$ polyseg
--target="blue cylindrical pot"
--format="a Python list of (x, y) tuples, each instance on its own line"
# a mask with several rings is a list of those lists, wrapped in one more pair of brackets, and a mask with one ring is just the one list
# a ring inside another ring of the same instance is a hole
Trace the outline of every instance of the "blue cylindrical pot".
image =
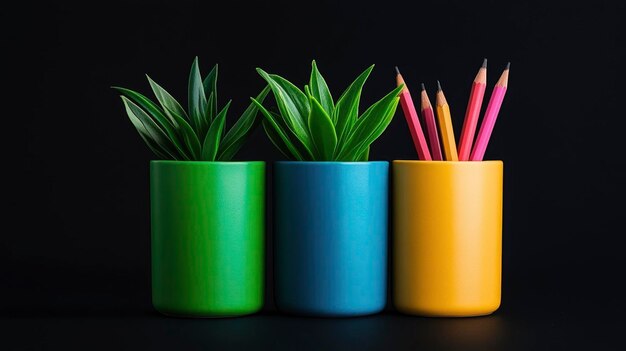
[(379, 161), (375, 162), (276, 162), (274, 171), (275, 251), (275, 294), (277, 307), (284, 312), (320, 316), (356, 316), (380, 312), (384, 308), (386, 300), (387, 260), (388, 162)]

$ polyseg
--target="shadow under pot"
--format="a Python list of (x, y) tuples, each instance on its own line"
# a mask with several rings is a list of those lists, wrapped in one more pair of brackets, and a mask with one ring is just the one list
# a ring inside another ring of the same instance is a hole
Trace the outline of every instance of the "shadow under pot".
[(257, 312), (263, 304), (265, 166), (263, 162), (152, 161), (150, 166), (152, 281), (152, 299), (154, 308), (165, 315), (192, 317), (222, 317), (243, 315)]
[(379, 312), (384, 308), (386, 300), (387, 258), (388, 162), (294, 162), (276, 162), (274, 175), (275, 288), (275, 296), (278, 309), (287, 313), (312, 316), (343, 317), (365, 315)]

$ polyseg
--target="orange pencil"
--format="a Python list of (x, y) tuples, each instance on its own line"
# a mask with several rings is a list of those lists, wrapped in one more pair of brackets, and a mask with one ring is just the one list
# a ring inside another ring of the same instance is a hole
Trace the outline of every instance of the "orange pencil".
[(439, 125), (445, 160), (452, 161), (458, 161), (458, 158), (455, 140), (450, 110), (439, 81), (437, 81), (438, 89), (436, 96), (436, 108)]
[(487, 59), (485, 58), (473, 82), (464, 121), (460, 138), (458, 154), (459, 160), (464, 161), (469, 161), (471, 151), (483, 99), (486, 88), (486, 77)]

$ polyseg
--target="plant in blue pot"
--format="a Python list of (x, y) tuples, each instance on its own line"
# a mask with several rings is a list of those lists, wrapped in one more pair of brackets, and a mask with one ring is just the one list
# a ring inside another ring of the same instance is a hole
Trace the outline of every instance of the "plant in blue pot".
[(274, 170), (275, 288), (276, 303), (280, 311), (303, 315), (336, 317), (365, 315), (379, 312), (385, 307), (387, 274), (388, 161), (368, 161), (370, 146), (385, 130), (393, 118), (402, 86), (394, 89), (359, 115), (359, 103), (363, 86), (374, 66), (368, 68), (356, 78), (338, 99), (334, 100), (324, 78), (313, 61), (309, 84), (302, 90), (280, 76), (256, 69), (272, 90), (278, 112), (269, 111), (260, 101), (252, 100), (264, 117), (262, 124), (267, 135), (272, 142), (289, 161), (276, 162)]

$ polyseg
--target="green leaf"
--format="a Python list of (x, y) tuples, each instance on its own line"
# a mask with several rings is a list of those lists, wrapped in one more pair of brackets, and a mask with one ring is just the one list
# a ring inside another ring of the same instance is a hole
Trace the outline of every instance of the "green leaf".
[(138, 118), (132, 112), (128, 114), (128, 108), (126, 106), (127, 114), (131, 122), (138, 132), (143, 141), (145, 142), (148, 147), (158, 158), (163, 159), (173, 159), (170, 155), (157, 144), (154, 142), (144, 126)]
[(171, 116), (170, 112), (173, 112), (184, 118), (189, 121), (187, 114), (180, 104), (164, 89), (150, 78), (150, 77), (146, 75), (147, 79), (148, 79), (154, 94), (161, 105), (165, 113)]
[(309, 115), (308, 122), (310, 133), (320, 157), (323, 160), (329, 161), (333, 159), (334, 151), (337, 143), (337, 139), (334, 126), (330, 118), (321, 105), (312, 95), (310, 98), (311, 111)]
[(302, 157), (302, 160), (307, 160), (311, 161), (316, 159), (311, 153), (304, 145), (301, 140), (300, 140), (291, 132), (282, 119), (282, 117), (277, 112), (270, 111), (271, 114), (280, 127), (285, 133), (291, 143)]
[(362, 88), (369, 75), (375, 66), (372, 65), (359, 75), (355, 80), (345, 91), (338, 100), (332, 116), (333, 123), (335, 124), (338, 141), (340, 145), (344, 144), (357, 119), (358, 114), (358, 110)]
[[(276, 133), (269, 133), (267, 134), (270, 139), (277, 147), (280, 151), (284, 153), (284, 148), (288, 149), (293, 158), (297, 160), (304, 160), (301, 154), (292, 143), (286, 133), (286, 131), (281, 128), (277, 122), (275, 117), (256, 100), (253, 98), (251, 98), (252, 102), (256, 105), (265, 118), (270, 127), (265, 127), (266, 133), (268, 130), (272, 130)], [(282, 143), (277, 142), (279, 139)]]
[(201, 147), (197, 136), (189, 124), (190, 119), (185, 111), (179, 103), (164, 89), (155, 82), (148, 76), (147, 77), (152, 89), (159, 102), (163, 108), (164, 112), (179, 125), (179, 133), (186, 145), (192, 159), (198, 160), (201, 155)]
[(291, 83), (278, 75), (270, 75), (258, 67), (257, 71), (268, 83), (272, 90), (279, 109), (286, 124), (293, 133), (302, 143), (311, 156), (314, 145), (308, 132), (307, 122), (310, 111), (309, 102), (307, 96), (299, 89)]
[(363, 162), (368, 161), (369, 158), (370, 146), (368, 145), (363, 153), (361, 153), (355, 161), (359, 161)]
[(226, 115), (232, 100), (230, 100), (222, 110), (216, 117), (209, 129), (204, 140), (202, 151), (202, 159), (206, 161), (215, 161), (217, 153), (219, 148), (222, 132), (224, 128)]
[(208, 103), (209, 119), (211, 123), (217, 114), (217, 84), (218, 70), (218, 66), (216, 63), (213, 68), (205, 78), (203, 82), (204, 91), (206, 96), (213, 94), (213, 100)]
[(175, 159), (176, 160), (181, 159), (167, 135), (150, 116), (146, 113), (138, 106), (129, 99), (124, 96), (120, 96), (125, 106), (127, 114), (131, 121), (145, 141), (147, 139), (152, 141), (147, 143), (150, 148), (154, 150), (159, 150), (158, 156), (167, 156), (167, 158)]
[(286, 158), (290, 159), (294, 159), (294, 155), (292, 155), (289, 148), (283, 141), (277, 132), (271, 124), (267, 119), (262, 119), (262, 125), (264, 130), (266, 134), (272, 143)]
[(378, 138), (385, 130), (391, 121), (395, 112), (399, 99), (398, 95), (404, 86), (399, 86), (392, 91), (365, 111), (361, 117), (357, 120), (352, 131), (343, 147), (339, 152), (337, 158), (339, 160), (352, 160), (358, 158), (370, 144)]
[[(349, 143), (337, 157), (337, 160), (346, 161), (359, 161), (363, 156), (366, 149), (370, 147), (371, 143), (381, 135), (384, 130), (383, 126), (391, 121), (393, 115), (386, 112), (379, 117), (381, 117), (382, 122), (374, 126), (370, 126), (374, 129), (368, 134), (364, 135), (362, 139), (354, 138), (348, 141)], [(394, 107), (393, 112), (396, 112)], [(388, 111), (391, 111), (391, 107)]]
[[(237, 121), (224, 137), (221, 142), (217, 159), (225, 161), (231, 159), (239, 150), (245, 141), (252, 132), (260, 120), (257, 116), (258, 112), (258, 108), (252, 101), (247, 109), (246, 109)], [(255, 99), (262, 104), (270, 90), (271, 89), (267, 85), (259, 94)]]
[(212, 110), (212, 106), (214, 103), (215, 97), (213, 93), (212, 92), (208, 95), (207, 100), (205, 115), (208, 116), (208, 124), (210, 125), (214, 119), (215, 115), (211, 110)]
[(160, 159), (172, 159), (172, 157), (168, 155), (165, 151), (161, 150), (149, 137), (145, 135), (140, 132), (140, 136), (144, 141), (150, 150)]
[(201, 146), (198, 137), (193, 129), (189, 123), (181, 116), (177, 113), (171, 111), (170, 113), (172, 117), (176, 120), (179, 126), (178, 133), (182, 139), (190, 155), (192, 160), (199, 160), (201, 156)]
[(140, 124), (143, 131), (138, 128), (134, 121), (132, 122), (135, 126), (141, 138), (146, 144), (151, 151), (160, 159), (172, 159), (172, 156), (168, 155), (166, 151), (160, 148), (151, 138), (143, 128), (143, 125), (134, 117), (130, 119), (134, 119)]
[(326, 82), (322, 75), (318, 70), (314, 59), (312, 62), (312, 69), (310, 79), (310, 85), (311, 93), (324, 109), (326, 113), (330, 115), (334, 110), (334, 102)]
[(163, 111), (152, 101), (140, 93), (136, 92), (132, 90), (120, 87), (111, 87), (116, 90), (132, 101), (141, 108), (148, 113), (167, 134), (167, 135), (179, 153), (184, 159), (189, 160), (191, 154), (186, 150), (177, 133), (178, 123), (174, 118), (166, 117)]
[(198, 58), (196, 57), (193, 61), (189, 76), (188, 89), (188, 109), (192, 124), (198, 136), (202, 137), (206, 134), (209, 124), (208, 116), (206, 115), (207, 109), (207, 102), (201, 77), (198, 65)]

